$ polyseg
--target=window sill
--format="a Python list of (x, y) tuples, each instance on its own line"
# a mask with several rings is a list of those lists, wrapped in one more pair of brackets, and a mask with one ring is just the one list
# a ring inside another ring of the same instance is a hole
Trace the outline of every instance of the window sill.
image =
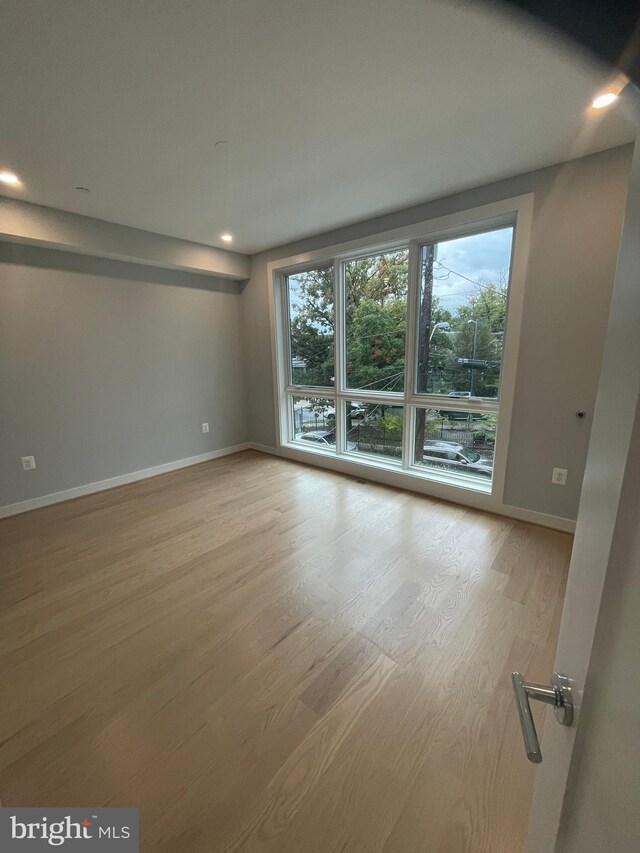
[(407, 473), (418, 478), (433, 481), (458, 488), (491, 495), (493, 481), (488, 479), (485, 481), (467, 474), (442, 471), (424, 468), (416, 465), (411, 467)]
[(316, 455), (319, 455), (331, 458), (338, 458), (338, 455), (335, 449), (325, 448), (321, 446), (314, 446), (308, 442), (291, 440), (282, 446), (290, 447), (290, 448)]
[(412, 479), (434, 482), (446, 486), (482, 494), (492, 495), (492, 481), (484, 482), (470, 475), (461, 474), (432, 470), (416, 466), (406, 469), (398, 463), (363, 454), (357, 454), (349, 451), (339, 454), (335, 451), (307, 446), (295, 441), (290, 441), (281, 446), (313, 456), (318, 456), (356, 464), (363, 467), (387, 471), (406, 476)]

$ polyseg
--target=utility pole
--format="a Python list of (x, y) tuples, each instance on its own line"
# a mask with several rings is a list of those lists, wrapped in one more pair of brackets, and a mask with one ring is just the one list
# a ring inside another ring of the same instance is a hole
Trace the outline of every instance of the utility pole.
[[(433, 275), (435, 255), (435, 245), (422, 246), (421, 253), (421, 300), (419, 308), (419, 326), (418, 330), (419, 342), (417, 365), (417, 393), (423, 393), (427, 392), (429, 358), (431, 337), (430, 333), (433, 285)], [(424, 454), (424, 448), (426, 413), (424, 408), (417, 409), (416, 420), (414, 461), (422, 461)]]
[[(472, 360), (476, 359), (477, 344), (478, 324), (478, 319), (473, 320), (469, 320), (467, 324), (474, 324), (473, 351), (472, 356)], [(475, 368), (471, 368), (470, 392), (470, 396), (474, 397), (475, 377)]]

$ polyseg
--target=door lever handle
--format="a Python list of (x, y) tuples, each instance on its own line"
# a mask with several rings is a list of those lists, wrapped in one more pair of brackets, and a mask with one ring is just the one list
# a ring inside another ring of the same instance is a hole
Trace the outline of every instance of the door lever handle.
[(521, 673), (513, 672), (511, 677), (527, 758), (534, 763), (541, 763), (542, 757), (540, 746), (530, 706), (529, 699), (534, 699), (554, 706), (556, 718), (562, 725), (571, 726), (573, 721), (573, 704), (569, 679), (565, 676), (554, 672), (551, 686), (532, 683), (527, 683)]

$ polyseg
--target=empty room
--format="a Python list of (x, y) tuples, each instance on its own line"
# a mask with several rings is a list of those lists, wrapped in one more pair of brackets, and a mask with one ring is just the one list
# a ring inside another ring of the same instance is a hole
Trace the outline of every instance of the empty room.
[(3, 0), (0, 10), (0, 850), (68, 849), (155, 853), (635, 853), (640, 847), (640, 678), (637, 664), (640, 618), (640, 152), (640, 18), (635, 3), (464, 2), (455, 0)]

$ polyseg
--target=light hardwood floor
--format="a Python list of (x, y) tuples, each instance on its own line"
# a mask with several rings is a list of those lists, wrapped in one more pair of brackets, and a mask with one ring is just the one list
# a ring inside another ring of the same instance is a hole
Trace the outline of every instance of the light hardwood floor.
[(6, 805), (73, 806), (131, 805), (140, 807), (143, 852), (264, 851), (271, 853), (518, 853), (523, 846), (534, 768), (525, 758), (509, 681), (511, 669), (521, 669), (532, 681), (547, 681), (551, 673), (572, 538), (568, 535), (249, 452), (2, 521), (2, 686), (0, 791)]

